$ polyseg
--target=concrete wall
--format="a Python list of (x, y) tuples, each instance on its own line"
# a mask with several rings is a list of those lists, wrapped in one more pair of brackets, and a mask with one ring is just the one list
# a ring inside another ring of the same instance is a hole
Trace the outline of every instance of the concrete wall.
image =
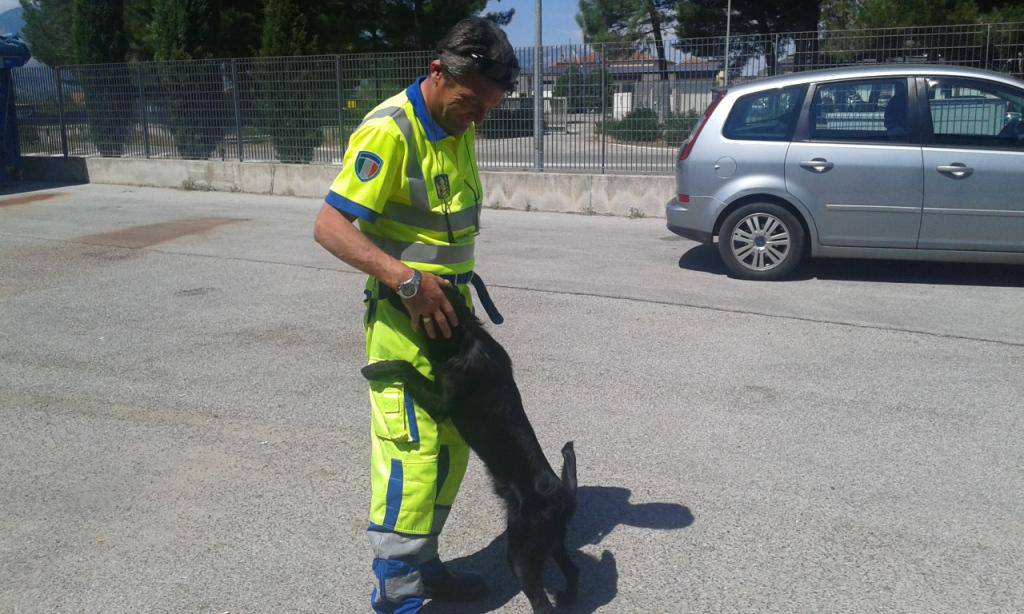
[[(340, 167), (325, 165), (300, 165), (252, 162), (111, 158), (90, 157), (86, 158), (38, 157), (27, 156), (22, 159), (25, 179), (82, 182), (254, 193), (315, 198), (323, 198)], [(675, 195), (675, 181), (673, 176), (597, 175), (521, 172), (481, 172), (486, 207), (625, 216), (664, 217), (664, 204)]]

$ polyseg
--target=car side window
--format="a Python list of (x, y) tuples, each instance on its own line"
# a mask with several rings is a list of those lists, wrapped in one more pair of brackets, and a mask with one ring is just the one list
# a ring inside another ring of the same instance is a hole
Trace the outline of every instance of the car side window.
[(739, 98), (731, 110), (724, 127), (723, 134), (727, 139), (742, 140), (788, 141), (791, 137), (806, 89), (804, 85), (746, 95)]
[(902, 78), (893, 78), (822, 83), (816, 87), (810, 110), (809, 136), (812, 140), (835, 141), (867, 141), (908, 142), (910, 137), (909, 102), (906, 80)]
[(1024, 115), (1024, 93), (998, 84), (976, 80), (937, 77), (927, 79), (928, 100), (935, 145), (997, 148), (1024, 149), (1024, 125), (1021, 120)]

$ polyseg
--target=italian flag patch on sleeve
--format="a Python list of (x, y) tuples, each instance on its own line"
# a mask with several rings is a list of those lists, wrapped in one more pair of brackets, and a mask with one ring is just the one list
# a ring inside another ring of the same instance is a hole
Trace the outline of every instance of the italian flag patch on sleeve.
[(365, 182), (371, 180), (378, 175), (383, 165), (381, 157), (371, 152), (363, 150), (359, 152), (356, 157), (354, 167), (355, 174), (361, 181)]

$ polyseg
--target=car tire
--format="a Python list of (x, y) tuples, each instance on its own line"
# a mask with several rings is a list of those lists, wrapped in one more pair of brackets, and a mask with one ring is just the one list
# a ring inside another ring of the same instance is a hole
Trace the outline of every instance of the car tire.
[(734, 210), (722, 223), (719, 233), (718, 249), (724, 264), (737, 277), (753, 280), (778, 280), (793, 272), (804, 256), (804, 231), (796, 217), (784, 207), (770, 203), (751, 203)]

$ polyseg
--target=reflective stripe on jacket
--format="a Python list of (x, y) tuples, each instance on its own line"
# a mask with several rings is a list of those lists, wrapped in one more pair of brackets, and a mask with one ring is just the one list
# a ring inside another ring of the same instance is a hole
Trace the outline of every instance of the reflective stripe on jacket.
[(325, 199), (328, 204), (359, 219), (360, 230), (385, 252), (415, 268), (439, 274), (465, 273), (473, 269), (475, 235), (478, 229), (483, 196), (475, 159), (475, 125), (459, 137), (449, 136), (429, 115), (420, 90), (422, 77), (404, 91), (384, 101), (368, 114), (350, 137), (340, 171)]

